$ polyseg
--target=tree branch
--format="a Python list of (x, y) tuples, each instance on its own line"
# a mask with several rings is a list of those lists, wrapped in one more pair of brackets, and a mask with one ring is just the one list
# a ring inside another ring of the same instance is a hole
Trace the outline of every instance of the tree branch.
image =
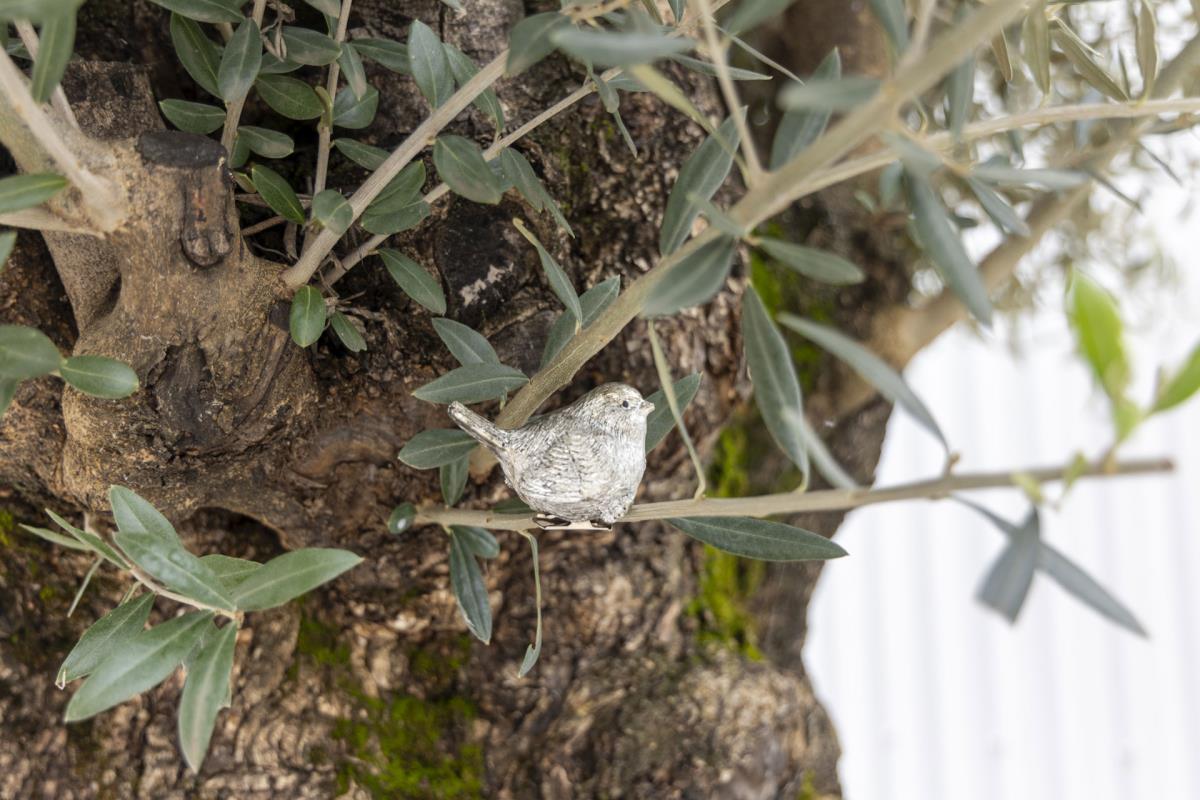
[(89, 227), (85, 227), (64, 219), (46, 209), (40, 208), (30, 208), (17, 211), (0, 214), (0, 225), (6, 225), (25, 229), (51, 231), (95, 235), (96, 231)]
[[(620, 522), (633, 522), (704, 516), (738, 516), (761, 517), (788, 514), (850, 510), (868, 505), (914, 499), (942, 500), (957, 492), (1001, 488), (1020, 488), (1013, 475), (1030, 477), (1039, 483), (1057, 482), (1077, 478), (1104, 478), (1168, 472), (1173, 471), (1175, 465), (1168, 459), (1127, 460), (1110, 466), (1103, 461), (1091, 465), (1082, 473), (1073, 472), (1072, 465), (1001, 472), (986, 472), (947, 476), (877, 489), (833, 489), (804, 493), (790, 492), (742, 498), (715, 498), (668, 501), (635, 505)], [(417, 524), (470, 525), (495, 529), (520, 531), (536, 528), (531, 515), (498, 514), (494, 512), (436, 507), (419, 510), (415, 520)]]

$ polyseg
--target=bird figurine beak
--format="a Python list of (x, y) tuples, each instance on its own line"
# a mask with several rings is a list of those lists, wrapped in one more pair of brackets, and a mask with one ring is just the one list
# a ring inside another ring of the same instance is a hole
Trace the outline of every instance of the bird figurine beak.
[(655, 405), (645, 400), (642, 400), (641, 410), (647, 415), (655, 409)]

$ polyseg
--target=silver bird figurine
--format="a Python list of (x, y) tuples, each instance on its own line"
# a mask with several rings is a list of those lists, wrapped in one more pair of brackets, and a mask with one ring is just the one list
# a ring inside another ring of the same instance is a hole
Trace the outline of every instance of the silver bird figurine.
[(447, 411), (458, 426), (493, 452), (500, 462), (507, 483), (536, 513), (535, 523), (547, 529), (608, 529), (630, 509), (645, 469), (645, 441), (647, 416), (655, 407), (630, 386), (618, 383), (603, 384), (565, 408), (532, 419), (518, 429), (504, 430), (455, 401)]

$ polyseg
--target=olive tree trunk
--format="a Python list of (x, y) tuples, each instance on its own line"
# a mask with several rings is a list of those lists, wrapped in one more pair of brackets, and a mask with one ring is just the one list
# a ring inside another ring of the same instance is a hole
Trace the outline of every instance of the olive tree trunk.
[[(124, 402), (90, 399), (49, 378), (23, 383), (0, 431), (0, 797), (535, 797), (760, 798), (837, 795), (837, 739), (799, 661), (815, 567), (757, 569), (712, 555), (662, 524), (620, 525), (612, 533), (540, 533), (546, 645), (530, 677), (514, 676), (535, 625), (531, 553), (521, 537), (506, 538), (486, 574), (496, 625), (490, 647), (468, 638), (449, 589), (446, 535), (433, 527), (391, 536), (384, 523), (395, 503), (439, 500), (435, 473), (410, 471), (395, 459), (400, 446), (423, 427), (448, 425), (443, 409), (414, 400), (410, 391), (453, 366), (423, 310), (404, 296), (371, 258), (335, 287), (365, 329), (368, 351), (349, 354), (330, 335), (303, 351), (287, 337), (288, 296), (278, 279), (288, 242), (276, 233), (242, 239), (234, 187), (213, 141), (163, 130), (153, 101), (195, 93), (170, 51), (164, 12), (150, 4), (93, 0), (80, 15), (78, 55), (64, 85), (82, 126), (134, 208), (128, 223), (104, 241), (75, 234), (24, 234), (0, 283), (0, 321), (39, 326), (66, 351), (118, 357), (136, 368), (143, 388)], [(105, 490), (113, 482), (130, 486), (167, 512), (192, 550), (261, 559), (301, 546), (340, 546), (363, 554), (365, 563), (298, 604), (249, 616), (238, 642), (232, 707), (221, 713), (204, 769), (193, 777), (178, 756), (175, 726), (179, 678), (84, 724), (60, 721), (69, 694), (53, 687), (54, 671), (82, 630), (116, 603), (126, 587), (102, 570), (70, 619), (65, 613), (88, 561), (15, 531), (13, 520), (42, 524), (43, 506), (104, 526)], [(634, 159), (596, 97), (588, 98), (520, 144), (576, 229), (569, 239), (511, 195), (492, 208), (453, 198), (393, 243), (439, 276), (449, 298), (449, 316), (483, 331), (506, 362), (533, 374), (556, 306), (533, 253), (510, 223), (515, 214), (532, 221), (581, 289), (612, 274), (631, 280), (655, 262), (661, 210), (679, 167), (703, 134), (647, 94), (625, 94), (620, 110), (640, 153)], [(676, 374), (705, 374), (688, 423), (719, 474), (762, 488), (782, 466), (749, 409), (737, 311), (748, 270), (742, 265), (715, 301), (661, 325)], [(788, 214), (793, 235), (852, 256), (872, 276), (865, 288), (836, 292), (780, 278), (780, 297), (795, 308), (821, 307), (854, 330), (904, 294), (908, 280), (892, 237), (844, 189), (815, 198)], [(479, 63), (494, 56), (526, 9), (508, 0), (480, 0), (461, 18), (435, 1), (357, 0), (350, 33), (404, 39), (411, 18), (422, 18)], [(799, 3), (763, 43), (800, 70), (841, 40), (848, 62), (873, 70), (882, 50), (872, 27), (823, 1)], [(649, 393), (658, 386), (643, 328), (635, 323), (585, 368), (560, 403), (605, 380), (624, 380)], [(522, 122), (581, 83), (581, 70), (554, 56), (498, 90), (510, 119)], [(408, 79), (371, 69), (383, 99), (377, 120), (359, 139), (394, 147), (425, 115), (425, 105)], [(888, 409), (875, 404), (834, 429), (830, 443), (861, 481), (871, 478)], [(650, 459), (642, 500), (689, 494), (695, 476), (674, 433)], [(815, 420), (839, 378), (827, 361), (817, 359), (806, 375)], [(496, 474), (468, 486), (466, 504), (492, 504), (508, 493)], [(706, 111), (722, 114), (714, 88), (693, 74), (674, 72)], [(315, 132), (292, 123), (300, 164), (314, 160)], [(485, 141), (489, 124), (470, 110), (451, 129)], [(330, 185), (351, 188), (365, 175), (335, 161)], [(831, 536), (840, 519), (827, 516), (800, 522)], [(791, 46), (790, 30), (804, 31), (804, 53)], [(267, 115), (251, 103), (246, 120)], [(830, 18), (829, 37), (812, 42)]]

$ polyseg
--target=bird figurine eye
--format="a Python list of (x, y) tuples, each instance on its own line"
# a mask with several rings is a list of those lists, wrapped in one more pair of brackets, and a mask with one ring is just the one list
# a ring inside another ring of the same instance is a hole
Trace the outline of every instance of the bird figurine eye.
[(628, 400), (624, 400), (623, 402), (622, 400), (622, 407), (627, 409), (628, 407), (629, 409), (629, 402)]

